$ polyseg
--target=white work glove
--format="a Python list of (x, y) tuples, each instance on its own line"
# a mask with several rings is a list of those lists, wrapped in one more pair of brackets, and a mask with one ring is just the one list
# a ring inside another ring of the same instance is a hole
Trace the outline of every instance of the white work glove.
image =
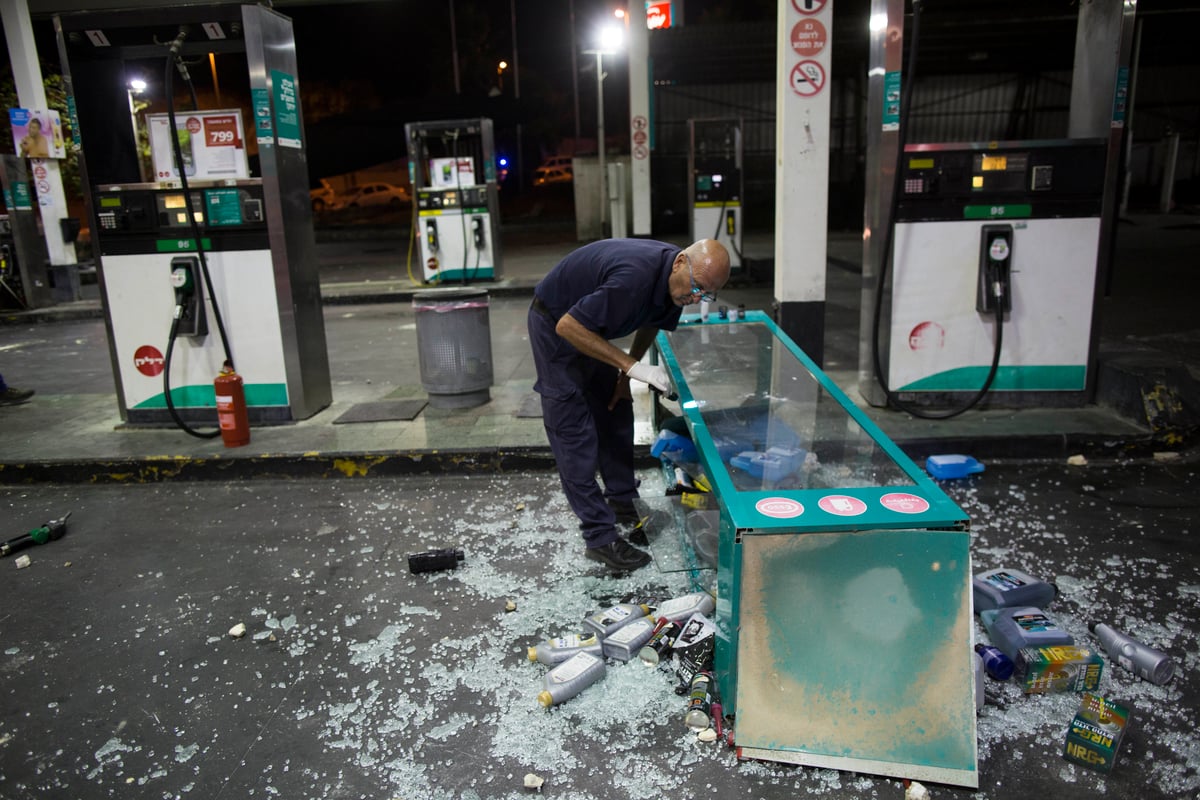
[(668, 373), (662, 365), (652, 366), (639, 362), (633, 365), (626, 373), (628, 377), (648, 384), (656, 388), (662, 393), (668, 394), (672, 391)]

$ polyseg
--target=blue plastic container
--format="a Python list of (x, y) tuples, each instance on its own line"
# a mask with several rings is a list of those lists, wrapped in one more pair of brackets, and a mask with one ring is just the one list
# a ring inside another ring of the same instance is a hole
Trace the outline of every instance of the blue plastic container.
[(974, 458), (970, 456), (957, 454), (944, 454), (927, 456), (925, 467), (931, 476), (940, 479), (958, 479), (984, 471), (985, 466)]

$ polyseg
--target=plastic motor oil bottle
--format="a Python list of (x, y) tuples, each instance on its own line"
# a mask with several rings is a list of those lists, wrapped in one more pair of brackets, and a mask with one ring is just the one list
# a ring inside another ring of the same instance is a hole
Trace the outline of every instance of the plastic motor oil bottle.
[(974, 605), (976, 611), (1027, 606), (1045, 608), (1054, 600), (1058, 592), (1057, 587), (1053, 584), (1042, 581), (1018, 570), (1005, 568), (998, 568), (974, 575), (972, 581)]
[(584, 624), (599, 635), (603, 640), (625, 625), (636, 619), (646, 616), (649, 612), (649, 606), (644, 604), (621, 603), (585, 618)]
[(585, 652), (579, 652), (549, 671), (545, 677), (544, 690), (537, 697), (539, 704), (546, 708), (567, 701), (604, 677), (606, 673), (604, 658)]
[(994, 645), (1014, 662), (1020, 649), (1028, 647), (1045, 647), (1057, 645), (1074, 645), (1074, 639), (1040, 609), (1035, 607), (1019, 607), (982, 611), (979, 616)]
[(625, 625), (603, 640), (602, 645), (604, 655), (626, 663), (631, 660), (634, 656), (652, 636), (655, 630), (655, 622), (648, 617), (641, 617)]
[(580, 633), (572, 633), (552, 638), (533, 647), (528, 648), (527, 653), (529, 661), (541, 663), (548, 666), (556, 666), (579, 652), (586, 652), (599, 657), (602, 653), (602, 645), (596, 633), (589, 631)]
[(654, 608), (651, 614), (656, 620), (665, 618), (675, 622), (683, 622), (696, 613), (707, 615), (711, 614), (715, 606), (715, 602), (711, 594), (707, 592), (698, 592), (667, 600)]

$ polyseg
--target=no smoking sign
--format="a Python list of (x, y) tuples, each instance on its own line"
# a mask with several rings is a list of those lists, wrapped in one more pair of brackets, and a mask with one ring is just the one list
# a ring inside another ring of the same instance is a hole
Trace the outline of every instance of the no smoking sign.
[(802, 14), (808, 15), (820, 12), (826, 4), (826, 0), (792, 0), (792, 5), (795, 10)]
[(817, 62), (810, 60), (803, 60), (792, 68), (789, 80), (792, 88), (797, 94), (803, 97), (812, 97), (819, 93), (824, 87), (826, 80), (825, 68)]

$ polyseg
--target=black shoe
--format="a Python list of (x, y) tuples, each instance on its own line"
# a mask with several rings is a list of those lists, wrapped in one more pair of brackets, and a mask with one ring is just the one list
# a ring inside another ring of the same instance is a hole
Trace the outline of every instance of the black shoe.
[(23, 403), (27, 401), (35, 394), (35, 390), (23, 390), (9, 387), (4, 391), (0, 393), (0, 405), (14, 405)]
[(592, 560), (598, 561), (617, 571), (630, 571), (641, 567), (651, 562), (651, 556), (645, 552), (633, 547), (623, 539), (619, 538), (609, 544), (599, 547), (585, 549), (585, 556)]

